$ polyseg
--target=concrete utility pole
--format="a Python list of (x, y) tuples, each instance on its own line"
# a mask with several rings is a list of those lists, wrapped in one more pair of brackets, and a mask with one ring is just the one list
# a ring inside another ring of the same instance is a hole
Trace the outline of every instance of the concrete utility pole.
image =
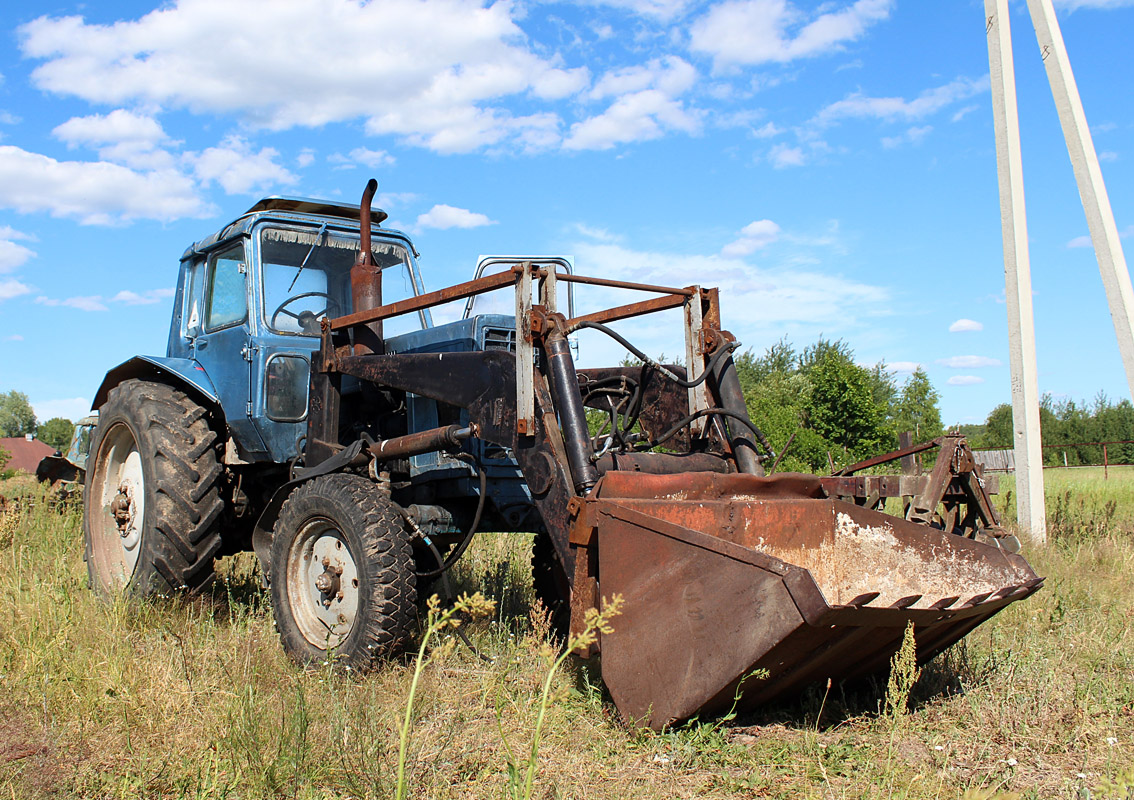
[(1129, 387), (1134, 397), (1134, 292), (1102, 174), (1066, 49), (1051, 0), (1028, 0), (1028, 6), (1068, 149), (1104, 286)]
[(1044, 502), (1035, 337), (1021, 155), (1008, 0), (985, 0), (986, 25), (994, 119), (1003, 238), (1006, 296), (1009, 336), (1018, 521), (1024, 533), (1040, 543), (1046, 542), (1046, 516)]

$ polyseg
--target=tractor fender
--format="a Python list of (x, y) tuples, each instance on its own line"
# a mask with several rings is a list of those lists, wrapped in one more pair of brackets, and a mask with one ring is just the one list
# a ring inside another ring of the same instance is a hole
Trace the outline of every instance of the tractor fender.
[(112, 369), (107, 373), (94, 398), (91, 408), (98, 410), (106, 400), (110, 390), (126, 380), (138, 378), (155, 380), (185, 391), (196, 399), (216, 408), (220, 408), (217, 392), (203, 367), (193, 359), (146, 356), (137, 356)]

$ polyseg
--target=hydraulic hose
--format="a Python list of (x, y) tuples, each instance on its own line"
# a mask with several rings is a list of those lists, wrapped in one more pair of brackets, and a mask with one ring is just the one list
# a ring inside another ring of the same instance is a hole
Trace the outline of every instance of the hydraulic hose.
[[(417, 577), (424, 578), (434, 578), (440, 576), (449, 570), (461, 557), (471, 542), (474, 535), (478, 530), (486, 503), (487, 491), (487, 479), (485, 471), (467, 454), (462, 453), (456, 456), (460, 459), (469, 463), (475, 467), (479, 474), (479, 485), (480, 493), (476, 511), (472, 522), (466, 534), (455, 550), (445, 559), (439, 561), (439, 565), (436, 569), (416, 572)], [(428, 545), (433, 546), (431, 540), (425, 539)]]
[(717, 348), (706, 365), (706, 369), (696, 378), (692, 380), (681, 379), (667, 368), (643, 352), (614, 330), (600, 323), (588, 321), (581, 321), (572, 325), (566, 330), (568, 334), (577, 330), (585, 328), (597, 330), (611, 337), (644, 363), (658, 370), (660, 374), (683, 388), (692, 388), (705, 381), (709, 374), (723, 357), (742, 345), (738, 342), (729, 343)]
[(669, 430), (657, 439), (647, 443), (647, 449), (658, 446), (674, 436), (695, 419), (706, 416), (721, 416), (736, 420), (749, 429), (755, 436), (765, 450), (767, 457), (774, 459), (776, 454), (767, 439), (757, 426), (743, 415), (723, 408), (707, 408), (690, 414), (680, 420)]

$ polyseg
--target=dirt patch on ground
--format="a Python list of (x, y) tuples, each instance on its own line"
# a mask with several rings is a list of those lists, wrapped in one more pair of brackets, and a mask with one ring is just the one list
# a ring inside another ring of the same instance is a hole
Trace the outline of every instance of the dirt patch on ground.
[(7, 787), (14, 792), (13, 796), (49, 797), (57, 794), (63, 777), (56, 751), (45, 728), (28, 710), (12, 705), (0, 706), (0, 787)]

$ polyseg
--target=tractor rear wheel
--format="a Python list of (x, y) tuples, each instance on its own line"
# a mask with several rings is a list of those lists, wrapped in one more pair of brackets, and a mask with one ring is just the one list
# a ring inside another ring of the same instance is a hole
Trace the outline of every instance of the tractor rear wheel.
[(214, 579), (214, 559), (222, 546), (218, 523), (224, 506), (218, 491), (222, 469), (218, 459), (217, 435), (206, 420), (206, 410), (185, 394), (167, 385), (140, 380), (128, 380), (111, 390), (101, 410), (88, 464), (83, 520), (85, 555), (91, 587), (104, 593), (127, 592), (143, 596), (186, 590), (197, 593)]
[(295, 489), (282, 506), (275, 526), (271, 548), (271, 594), (278, 629), (285, 652), (303, 665), (322, 663), (332, 656), (338, 664), (364, 672), (381, 659), (403, 649), (412, 636), (416, 619), (414, 564), (410, 538), (392, 502), (363, 477), (347, 474), (331, 474), (311, 480)]
[(545, 530), (536, 534), (533, 544), (532, 565), (533, 586), (534, 594), (549, 615), (550, 630), (557, 638), (566, 639), (569, 633), (570, 621), (570, 589), (564, 569), (557, 555), (550, 535)]

